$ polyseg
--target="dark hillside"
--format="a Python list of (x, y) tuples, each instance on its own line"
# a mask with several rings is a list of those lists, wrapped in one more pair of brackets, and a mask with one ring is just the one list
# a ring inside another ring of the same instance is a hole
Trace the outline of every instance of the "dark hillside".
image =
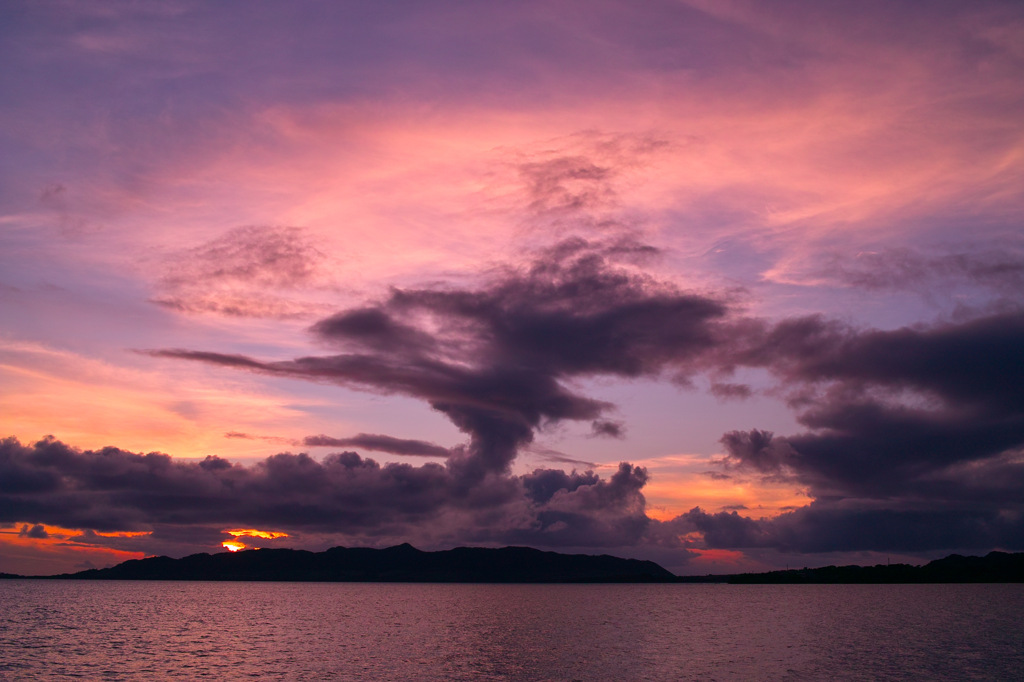
[(545, 583), (636, 582), (673, 582), (675, 576), (653, 562), (619, 558), (610, 556), (568, 555), (522, 547), (490, 548), (459, 548), (445, 551), (425, 552), (404, 544), (384, 549), (336, 547), (319, 553), (287, 549), (248, 550), (235, 553), (197, 554), (178, 559), (159, 557), (127, 561), (108, 569), (95, 569), (53, 577), (77, 579), (111, 580), (303, 581)]

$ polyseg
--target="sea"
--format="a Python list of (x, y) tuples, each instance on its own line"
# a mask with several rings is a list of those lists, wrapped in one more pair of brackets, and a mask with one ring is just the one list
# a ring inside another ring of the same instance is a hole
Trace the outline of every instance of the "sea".
[(736, 585), (708, 584), (600, 585), (544, 585), (6, 580), (0, 582), (0, 680), (163, 680), (167, 679), (376, 680), (1024, 680), (1024, 584), (853, 585)]

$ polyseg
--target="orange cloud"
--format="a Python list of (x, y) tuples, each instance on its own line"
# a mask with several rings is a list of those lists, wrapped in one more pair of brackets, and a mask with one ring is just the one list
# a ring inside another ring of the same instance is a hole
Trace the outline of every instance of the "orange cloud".
[(235, 537), (250, 537), (268, 539), (275, 539), (285, 537), (289, 537), (288, 533), (280, 532), (265, 531), (254, 529), (235, 529), (223, 531)]
[[(98, 568), (116, 564), (131, 559), (141, 559), (146, 555), (142, 552), (127, 551), (96, 545), (77, 539), (81, 537), (80, 531), (47, 525), (18, 523), (13, 528), (0, 530), (0, 572), (13, 573), (21, 575), (45, 575), (75, 572), (90, 568)], [(136, 537), (149, 534), (144, 532), (120, 532), (116, 533), (95, 533), (101, 537)]]
[(232, 553), (250, 547), (245, 543), (237, 538), (253, 538), (267, 540), (272, 540), (290, 537), (288, 533), (277, 531), (266, 531), (255, 529), (232, 529), (222, 531), (236, 539), (225, 540), (220, 545)]
[(754, 518), (769, 518), (777, 516), (791, 508), (808, 505), (812, 500), (805, 491), (792, 482), (770, 482), (734, 475), (723, 476), (709, 457), (698, 455), (672, 455), (636, 461), (636, 464), (647, 467), (651, 478), (644, 488), (647, 516), (662, 521), (667, 521), (698, 506), (711, 511), (736, 511), (739, 515)]
[(96, 358), (40, 344), (0, 339), (0, 411), (4, 416), (5, 435), (17, 434), (28, 440), (51, 434), (90, 449), (111, 445), (149, 451), (156, 447), (175, 456), (202, 457), (212, 453), (231, 458), (266, 454), (267, 444), (254, 441), (223, 439), (226, 424), (239, 431), (275, 428), (297, 440), (308, 431), (292, 421), (304, 413), (298, 408), (318, 404), (315, 398), (304, 397), (301, 402), (287, 395), (270, 395), (246, 376), (226, 377), (211, 387), (209, 377), (176, 364), (174, 372), (162, 371), (162, 362), (150, 367), (118, 366)]

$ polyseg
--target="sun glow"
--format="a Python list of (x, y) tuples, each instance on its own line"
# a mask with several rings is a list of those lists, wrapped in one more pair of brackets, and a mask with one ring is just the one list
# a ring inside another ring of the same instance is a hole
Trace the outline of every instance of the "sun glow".
[(224, 531), (224, 532), (237, 538), (240, 537), (250, 537), (266, 539), (275, 539), (283, 537), (289, 537), (287, 533), (281, 532), (264, 531), (255, 529), (233, 529)]
[(257, 529), (229, 529), (222, 531), (226, 534), (231, 535), (234, 539), (224, 540), (221, 546), (231, 552), (236, 552), (249, 547), (238, 538), (254, 538), (266, 540), (272, 540), (289, 537), (288, 533), (273, 531), (265, 531)]
[(133, 549), (130, 542), (105, 543), (104, 539), (123, 540), (151, 535), (150, 531), (96, 532), (90, 529), (76, 529), (46, 524), (35, 524), (19, 522), (0, 530), (0, 571), (28, 575), (48, 575), (60, 572), (72, 573), (87, 568), (96, 568), (132, 559), (142, 559), (145, 555), (143, 551)]

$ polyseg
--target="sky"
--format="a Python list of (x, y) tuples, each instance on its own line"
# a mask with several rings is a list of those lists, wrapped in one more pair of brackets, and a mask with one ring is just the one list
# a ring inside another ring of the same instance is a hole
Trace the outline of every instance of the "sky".
[(57, 2), (5, 2), (0, 11), (0, 318), (0, 573), (49, 574), (106, 566), (131, 558), (268, 547), (525, 545), (549, 550), (650, 558), (683, 575), (836, 564), (919, 563), (955, 552), (1024, 551), (1024, 8), (1019, 2), (660, 1), (452, 2)]

